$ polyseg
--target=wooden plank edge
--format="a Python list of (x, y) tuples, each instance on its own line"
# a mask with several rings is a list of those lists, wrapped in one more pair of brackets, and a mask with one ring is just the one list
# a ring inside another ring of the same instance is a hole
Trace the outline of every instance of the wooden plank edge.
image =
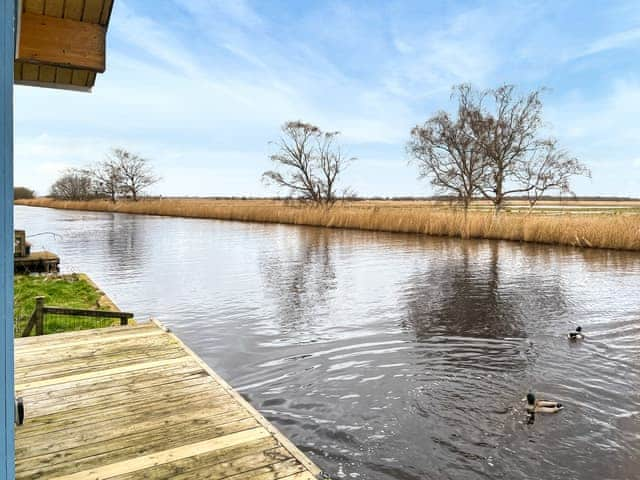
[(92, 86), (87, 86), (68, 84), (33, 81), (18, 80), (14, 84), (18, 85), (48, 88), (60, 90), (65, 90), (81, 92), (92, 92)]
[[(48, 352), (53, 350), (68, 349), (72, 347), (87, 345), (100, 345), (119, 342), (129, 339), (143, 339), (148, 337), (161, 336), (164, 332), (155, 330), (134, 335), (106, 335), (100, 338), (92, 339), (84, 338), (74, 341), (70, 341), (66, 343), (62, 342), (57, 342), (54, 344), (46, 346), (40, 343), (34, 343), (26, 345), (16, 345), (17, 356), (28, 356), (43, 352)], [(48, 336), (58, 334), (48, 334)], [(25, 338), (33, 338), (31, 337), (22, 337)]]
[(41, 336), (19, 337), (14, 339), (17, 347), (23, 347), (28, 348), (29, 346), (42, 345), (53, 346), (51, 345), (60, 343), (68, 346), (75, 338), (77, 342), (89, 339), (104, 338), (112, 334), (118, 334), (118, 336), (125, 336), (134, 331), (147, 330), (157, 332), (157, 328), (150, 322), (127, 326), (115, 325), (113, 326), (71, 331), (49, 334)]
[(20, 384), (15, 384), (15, 390), (22, 392), (29, 389), (57, 384), (70, 383), (79, 380), (91, 378), (98, 378), (118, 373), (141, 370), (154, 367), (181, 363), (190, 360), (189, 356), (181, 356), (181, 357), (149, 362), (144, 362), (111, 369), (101, 370), (97, 372), (89, 372), (37, 381)]
[[(113, 9), (113, 4), (114, 4), (113, 0), (104, 0), (103, 6), (103, 10), (101, 13), (100, 24), (108, 28), (110, 21)], [(105, 11), (105, 6), (107, 7)]]
[(183, 342), (165, 326), (157, 320), (152, 318), (150, 321), (173, 338), (192, 358), (232, 396), (239, 404), (245, 408), (254, 416), (258, 423), (274, 436), (289, 453), (305, 467), (310, 473), (316, 477), (322, 476), (322, 470), (317, 466), (292, 442), (274, 426), (246, 400), (237, 392)]
[(52, 480), (81, 480), (89, 478), (96, 480), (100, 480), (145, 469), (217, 450), (230, 447), (269, 436), (269, 432), (262, 432), (263, 428), (258, 427), (234, 433), (192, 444), (178, 447), (119, 462), (98, 467), (85, 471), (53, 478)]

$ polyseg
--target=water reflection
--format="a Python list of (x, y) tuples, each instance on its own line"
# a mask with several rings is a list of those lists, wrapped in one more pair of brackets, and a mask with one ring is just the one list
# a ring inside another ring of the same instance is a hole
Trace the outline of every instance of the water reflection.
[[(403, 321), (403, 326), (411, 328), (419, 341), (428, 340), (435, 335), (451, 336), (455, 337), (468, 336), (489, 338), (522, 337), (526, 331), (522, 325), (522, 319), (517, 310), (517, 303), (513, 302), (513, 296), (516, 292), (505, 290), (501, 282), (500, 243), (492, 243), (487, 248), (481, 247), (476, 243), (458, 243), (445, 250), (439, 262), (428, 261), (417, 266), (406, 282), (405, 297), (407, 315)], [(506, 288), (521, 288), (520, 284), (515, 283)]]
[(330, 233), (323, 229), (302, 229), (298, 235), (284, 239), (284, 248), (274, 249), (272, 245), (259, 253), (259, 263), (262, 280), (262, 286), (268, 297), (276, 306), (276, 315), (284, 332), (309, 328), (309, 323), (314, 323), (322, 313), (327, 311), (331, 290), (336, 289), (336, 275), (332, 257), (333, 252), (330, 246)]
[(106, 235), (106, 245), (107, 249), (105, 253), (116, 260), (116, 266), (121, 269), (128, 270), (134, 267), (140, 269), (139, 263), (148, 258), (146, 250), (150, 247), (148, 237), (146, 240), (142, 237), (146, 231), (140, 227), (140, 222), (132, 221), (130, 217), (125, 217), (114, 214), (110, 214), (105, 223), (104, 228)]

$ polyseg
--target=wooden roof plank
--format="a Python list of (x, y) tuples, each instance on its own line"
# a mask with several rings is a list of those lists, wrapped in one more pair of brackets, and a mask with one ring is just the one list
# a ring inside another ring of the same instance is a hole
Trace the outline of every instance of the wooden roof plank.
[(14, 81), (18, 81), (22, 80), (22, 70), (23, 64), (20, 62), (16, 62), (14, 66)]
[(87, 82), (88, 76), (88, 71), (84, 70), (74, 70), (72, 76), (72, 82), (70, 82), (74, 85), (81, 86), (85, 86)]
[(57, 67), (56, 70), (56, 75), (55, 82), (59, 84), (70, 84), (71, 82), (72, 75), (73, 71), (71, 69), (62, 67)]
[(65, 0), (64, 5), (64, 11), (63, 18), (74, 20), (82, 20), (83, 13), (84, 7), (84, 0)]
[(54, 83), (56, 75), (56, 69), (54, 66), (46, 65), (40, 65), (39, 80), (41, 82)]
[[(19, 84), (85, 91), (90, 91), (95, 84), (98, 73), (104, 72), (106, 65), (106, 33), (114, 3), (113, 0), (20, 0), (16, 42), (16, 60), (14, 64), (14, 83)], [(24, 64), (30, 64), (25, 73)], [(45, 64), (47, 68), (39, 68)]]
[(45, 3), (45, 10), (44, 8), (45, 15), (61, 18), (63, 17), (64, 9), (64, 0), (46, 0)]
[(29, 81), (33, 82), (38, 81), (39, 75), (39, 67), (40, 66), (28, 63), (24, 63), (22, 73), (22, 81)]
[(96, 72), (89, 72), (87, 80), (85, 84), (86, 87), (93, 87), (95, 83), (96, 75), (97, 75)]
[(106, 26), (109, 22), (110, 17), (113, 6), (113, 0), (104, 0), (104, 2), (101, 15), (100, 22), (101, 25)]
[[(18, 60), (70, 67), (101, 72), (105, 69), (106, 30), (103, 26), (80, 21), (42, 16), (29, 13), (23, 13), (21, 23), (21, 31), (18, 52)], [(85, 82), (87, 77), (83, 77)]]
[(84, 10), (82, 16), (82, 21), (96, 24), (100, 23), (104, 0), (85, 0)]
[(26, 12), (32, 13), (40, 15), (44, 14), (45, 0), (23, 0), (23, 10)]

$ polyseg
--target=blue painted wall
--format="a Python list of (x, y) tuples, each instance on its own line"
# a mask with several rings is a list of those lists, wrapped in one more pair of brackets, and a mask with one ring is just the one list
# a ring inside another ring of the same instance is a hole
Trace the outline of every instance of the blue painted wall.
[(0, 0), (0, 257), (0, 406), (2, 410), (0, 438), (0, 479), (14, 480), (14, 432), (13, 428), (14, 406), (13, 310), (13, 75), (15, 35), (15, 0)]

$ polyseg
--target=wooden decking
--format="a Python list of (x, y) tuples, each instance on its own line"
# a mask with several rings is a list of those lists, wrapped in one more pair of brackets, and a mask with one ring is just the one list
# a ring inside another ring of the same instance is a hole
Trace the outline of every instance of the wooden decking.
[(38, 252), (33, 252), (26, 256), (20, 256), (14, 257), (14, 273), (54, 273), (59, 271), (60, 258), (55, 254), (47, 251), (40, 251)]
[(16, 393), (24, 399), (26, 417), (24, 425), (16, 428), (16, 479), (55, 479), (59, 480), (102, 479), (157, 479), (310, 480), (319, 477), (320, 471), (304, 455), (172, 334), (152, 323), (130, 327), (117, 327), (16, 339)]

